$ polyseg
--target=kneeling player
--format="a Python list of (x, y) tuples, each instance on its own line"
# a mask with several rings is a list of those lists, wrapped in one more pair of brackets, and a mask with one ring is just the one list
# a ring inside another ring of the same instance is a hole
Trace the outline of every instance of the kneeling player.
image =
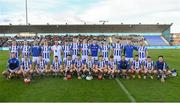
[(108, 74), (110, 74), (113, 79), (114, 77), (114, 73), (116, 70), (116, 61), (115, 63), (114, 58), (111, 54), (110, 59), (108, 62)]
[(62, 72), (62, 65), (58, 58), (58, 56), (55, 56), (54, 58), (54, 62), (53, 60), (51, 67), (51, 70), (54, 76), (60, 75), (59, 74), (61, 70)]
[(170, 71), (168, 66), (166, 62), (164, 61), (164, 57), (163, 56), (159, 56), (158, 59), (158, 60), (155, 65), (155, 69), (156, 68), (158, 73), (158, 77), (162, 78), (161, 79), (161, 82), (165, 82), (165, 78), (172, 73), (170, 72), (172, 71)]
[(138, 58), (138, 55), (135, 55), (135, 58), (132, 63), (130, 72), (131, 72), (132, 77), (135, 78), (135, 72), (137, 74), (139, 79), (140, 79), (143, 72), (142, 69), (142, 64)]
[(68, 54), (67, 57), (67, 61), (66, 59), (64, 63), (65, 71), (65, 76), (64, 74), (65, 78), (63, 79), (67, 79), (72, 77), (70, 77), (67, 78), (67, 76), (71, 76), (71, 75), (73, 71), (73, 66), (74, 68), (72, 57), (71, 59), (71, 55)]
[(154, 63), (151, 58), (152, 57), (148, 56), (146, 61), (145, 62), (143, 72), (145, 74), (144, 77), (145, 79), (147, 75), (150, 76), (151, 79), (153, 79), (153, 75), (157, 73), (157, 72), (154, 68)]
[(28, 56), (25, 56), (24, 58), (24, 59), (21, 64), (20, 73), (21, 74), (26, 78), (26, 77), (30, 77), (30, 76), (33, 72), (32, 67), (32, 63), (30, 59), (26, 57)]
[(78, 79), (81, 79), (81, 76), (80, 76), (82, 72), (83, 64), (82, 60), (81, 59), (80, 54), (77, 55), (77, 59), (75, 59), (74, 63), (74, 67), (77, 73), (78, 77)]
[(40, 75), (44, 75), (45, 71), (47, 68), (47, 62), (43, 59), (41, 55), (40, 54), (39, 58), (36, 63), (36, 73), (38, 73)]
[(18, 74), (20, 69), (19, 68), (19, 61), (16, 57), (16, 53), (14, 52), (12, 52), (11, 55), (11, 57), (8, 61), (8, 69), (7, 70), (2, 72), (2, 73), (7, 79), (12, 77), (13, 76), (14, 76)]
[(128, 76), (129, 64), (127, 60), (125, 60), (125, 56), (123, 54), (121, 58), (121, 59), (118, 63), (118, 73), (121, 73), (122, 77), (126, 79), (128, 79)]
[(101, 54), (99, 57), (99, 62), (98, 60), (95, 68), (94, 73), (98, 73), (98, 77), (101, 78), (102, 78), (102, 74), (104, 74), (108, 72), (107, 68), (107, 64), (106, 63), (104, 59), (103, 61), (103, 56)]
[[(97, 72), (102, 73), (107, 72), (107, 67), (106, 63), (103, 59), (103, 56), (101, 54), (99, 57), (99, 61), (97, 61), (96, 66), (93, 71), (95, 73), (99, 73)], [(106, 69), (106, 70), (105, 71), (105, 69)]]
[(89, 72), (89, 74), (90, 76), (93, 69), (94, 67), (95, 69), (95, 65), (94, 60), (93, 61), (90, 53), (88, 56), (88, 58), (86, 62), (84, 62), (83, 71), (83, 73)]

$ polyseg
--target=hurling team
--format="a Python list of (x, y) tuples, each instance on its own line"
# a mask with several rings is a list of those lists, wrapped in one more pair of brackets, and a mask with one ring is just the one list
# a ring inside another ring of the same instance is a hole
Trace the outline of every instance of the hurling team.
[(142, 78), (144, 79), (149, 78), (151, 79), (156, 78), (164, 82), (167, 77), (171, 75), (174, 71), (170, 70), (162, 55), (159, 55), (157, 61), (153, 61), (150, 55), (148, 55), (147, 48), (142, 41), (138, 47), (129, 42), (125, 45), (123, 45), (117, 40), (112, 42), (102, 41), (98, 41), (93, 38), (90, 42), (85, 39), (80, 43), (78, 38), (73, 38), (73, 42), (66, 41), (62, 44), (59, 44), (59, 41), (54, 41), (54, 46), (49, 46), (49, 41), (45, 40), (40, 45), (36, 40), (30, 47), (29, 42), (25, 40), (22, 46), (18, 45), (16, 41), (12, 41), (12, 45), (9, 47), (10, 53), (9, 52), (10, 57), (8, 61), (7, 69), (1, 73), (8, 79), (15, 77), (29, 78), (42, 77), (47, 77), (51, 76), (56, 77), (62, 77), (66, 80), (74, 78), (82, 79), (88, 76), (101, 80), (102, 79), (123, 78), (125, 79)]

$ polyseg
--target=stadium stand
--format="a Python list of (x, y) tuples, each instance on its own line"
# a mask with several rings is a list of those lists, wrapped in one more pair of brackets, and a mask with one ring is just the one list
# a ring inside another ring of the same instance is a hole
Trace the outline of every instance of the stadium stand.
[(145, 39), (148, 43), (148, 45), (155, 45), (153, 46), (158, 45), (156, 46), (161, 45), (169, 45), (163, 40), (162, 36), (158, 35), (148, 35), (150, 36), (146, 35), (148, 36), (144, 36)]

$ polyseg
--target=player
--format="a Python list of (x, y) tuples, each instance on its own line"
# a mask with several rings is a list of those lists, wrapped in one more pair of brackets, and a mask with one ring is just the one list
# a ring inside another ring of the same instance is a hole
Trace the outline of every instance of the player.
[(99, 60), (98, 59), (98, 52), (100, 52), (100, 46), (95, 42), (97, 41), (93, 40), (93, 43), (89, 45), (89, 49), (92, 56), (92, 59), (95, 61)]
[(53, 52), (54, 57), (57, 56), (58, 56), (58, 61), (61, 62), (63, 61), (61, 60), (62, 58), (61, 59), (62, 48), (59, 44), (58, 46), (58, 41), (55, 41), (54, 47), (53, 45), (51, 48), (51, 49)]
[(129, 63), (126, 59), (125, 61), (125, 56), (123, 55), (122, 54), (121, 59), (118, 63), (117, 65), (118, 65), (117, 69), (118, 67), (118, 74), (121, 73), (121, 74), (124, 79), (128, 79), (129, 78), (128, 75), (129, 67)]
[(171, 72), (169, 69), (169, 66), (167, 64), (164, 60), (164, 57), (163, 56), (159, 56), (158, 59), (158, 60), (155, 65), (155, 69), (156, 68), (158, 73), (158, 77), (161, 78), (161, 82), (165, 82), (165, 78), (172, 73)]
[(118, 40), (117, 43), (112, 44), (114, 55), (114, 61), (119, 62), (121, 59), (122, 52), (123, 46)]
[(84, 62), (83, 74), (84, 73), (88, 71), (90, 76), (92, 71), (95, 67), (95, 64), (94, 60), (92, 60), (91, 54), (88, 54), (88, 58), (87, 61)]
[(145, 62), (148, 54), (147, 49), (143, 42), (140, 42), (140, 46), (136, 47), (137, 52), (138, 51), (139, 59), (143, 64)]
[(45, 41), (43, 46), (42, 47), (42, 55), (44, 60), (49, 64), (50, 62), (50, 53), (51, 49), (48, 45), (48, 41)]
[(67, 80), (67, 75), (71, 75), (73, 71), (74, 63), (70, 54), (67, 55), (67, 59), (64, 63), (65, 71), (64, 75), (65, 73), (64, 77), (65, 75), (64, 79)]
[(35, 69), (37, 74), (41, 76), (44, 76), (45, 75), (45, 71), (47, 68), (47, 62), (44, 60), (43, 59), (42, 55), (39, 55), (38, 61), (36, 63), (36, 69)]
[(34, 66), (35, 62), (36, 64), (39, 59), (39, 55), (40, 56), (42, 57), (41, 52), (41, 46), (38, 46), (38, 45), (37, 41), (34, 41), (33, 45), (31, 51), (32, 49), (31, 53), (32, 51), (32, 63)]
[(111, 55), (109, 60), (108, 63), (108, 74), (110, 74), (113, 79), (114, 77), (114, 76), (116, 68), (116, 62), (114, 61), (114, 57), (115, 56)]
[(77, 73), (78, 77), (78, 79), (81, 79), (82, 70), (83, 66), (83, 62), (80, 56), (80, 54), (77, 55), (77, 59), (75, 59), (74, 63), (74, 67)]
[(102, 44), (100, 48), (101, 48), (101, 50), (103, 57), (106, 62), (108, 61), (108, 52), (110, 49), (110, 48), (107, 44), (102, 42)]
[(62, 63), (59, 61), (58, 56), (55, 56), (54, 58), (54, 62), (53, 60), (51, 67), (51, 70), (54, 76), (60, 75), (59, 74), (61, 70), (62, 72)]
[(143, 73), (145, 74), (145, 78), (144, 76), (145, 79), (148, 74), (152, 80), (153, 78), (153, 74), (156, 74), (157, 72), (154, 67), (155, 65), (155, 64), (152, 60), (150, 56), (147, 56), (147, 59), (144, 64), (144, 68)]
[(81, 44), (82, 56), (82, 60), (85, 61), (83, 60), (87, 61), (88, 57), (88, 46), (90, 45), (88, 45), (86, 40), (83, 40), (83, 44)]
[(72, 48), (72, 60), (75, 60), (77, 57), (77, 55), (79, 51), (80, 46), (78, 42), (78, 39), (73, 39)]
[(130, 41), (129, 43), (128, 41), (128, 44), (124, 46), (124, 49), (125, 59), (131, 63), (133, 60), (133, 52), (135, 49), (135, 48)]
[(30, 76), (34, 71), (32, 69), (32, 63), (30, 59), (29, 59), (25, 54), (24, 59), (21, 64), (20, 73), (21, 74), (26, 78), (29, 78)]
[(67, 57), (67, 55), (71, 54), (71, 51), (72, 47), (66, 40), (65, 43), (63, 46), (64, 56), (63, 57), (63, 61), (66, 61)]
[(107, 73), (107, 65), (105, 61), (103, 60), (103, 56), (101, 54), (99, 57), (99, 62), (98, 60), (95, 68), (93, 71), (94, 73), (98, 73), (98, 77), (102, 78), (103, 74), (106, 73)]
[(11, 54), (12, 52), (16, 54), (16, 58), (18, 59), (20, 47), (17, 45), (16, 41), (12, 41), (12, 45), (13, 46), (9, 47), (10, 53), (10, 57), (11, 59)]
[(18, 75), (20, 70), (20, 65), (19, 61), (16, 57), (16, 53), (15, 52), (11, 52), (11, 56), (9, 57), (11, 57), (8, 61), (8, 65), (7, 70), (6, 70), (1, 73), (8, 79), (9, 79), (13, 76)]
[(143, 72), (142, 68), (142, 64), (138, 57), (138, 55), (135, 55), (135, 57), (132, 63), (131, 68), (132, 77), (135, 78), (135, 74), (134, 76), (135, 72), (137, 74), (139, 79), (140, 79)]
[(31, 54), (30, 50), (31, 52), (31, 46), (29, 46), (27, 41), (24, 41), (24, 45), (21, 47), (22, 53), (22, 61), (24, 61), (24, 57), (26, 54), (27, 58), (30, 58), (30, 52)]

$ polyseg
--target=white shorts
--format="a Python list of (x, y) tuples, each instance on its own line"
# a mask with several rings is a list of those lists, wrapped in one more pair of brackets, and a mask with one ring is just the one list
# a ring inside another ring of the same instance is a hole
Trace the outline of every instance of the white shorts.
[(139, 58), (140, 62), (145, 62), (146, 60), (146, 58)]
[(46, 58), (43, 58), (45, 61), (49, 63), (50, 61), (50, 59), (48, 58), (44, 59)]
[(84, 55), (83, 55), (82, 56), (82, 60), (86, 60), (87, 62), (88, 56)]
[(77, 57), (77, 55), (72, 55), (72, 59), (75, 60)]
[(92, 60), (98, 60), (98, 56), (94, 57), (96, 56), (92, 56)]
[(39, 58), (40, 57), (32, 57), (32, 62), (37, 62)]
[(125, 60), (132, 62), (133, 61), (133, 57), (131, 58), (127, 58), (126, 56)]
[(120, 61), (121, 60), (121, 56), (114, 56), (114, 61)]

